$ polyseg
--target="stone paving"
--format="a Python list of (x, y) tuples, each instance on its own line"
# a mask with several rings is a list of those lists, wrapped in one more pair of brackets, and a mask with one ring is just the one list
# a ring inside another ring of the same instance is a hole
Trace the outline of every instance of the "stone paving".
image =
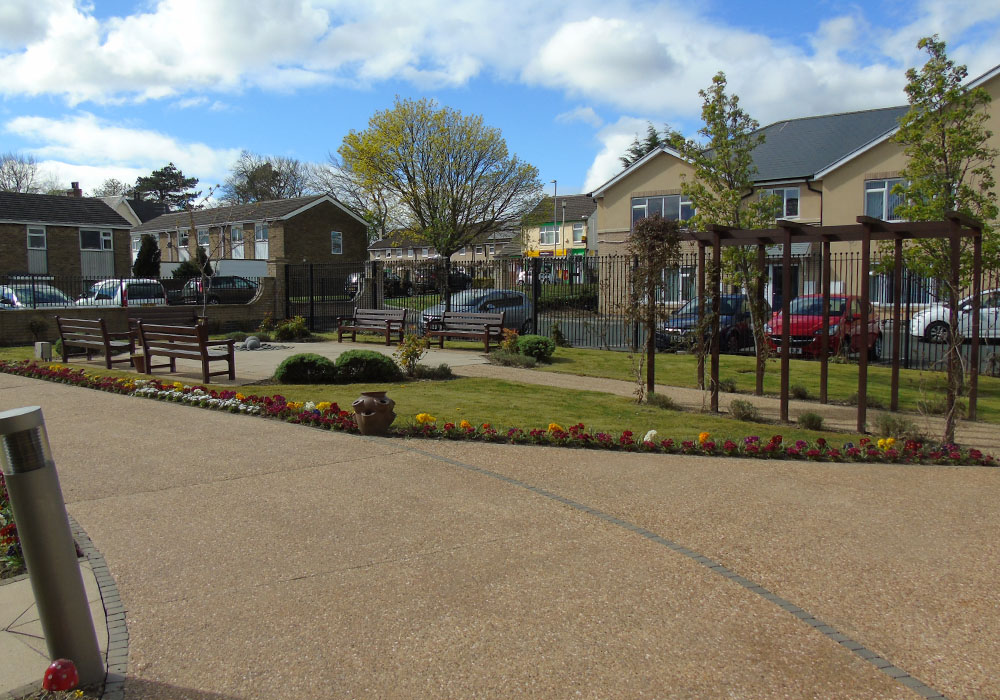
[(364, 438), (0, 375), (0, 409), (41, 404), (69, 511), (105, 557), (128, 622), (127, 698), (479, 697), (866, 698), (1000, 698), (998, 545), (1000, 469), (821, 464), (607, 453), (514, 446)]

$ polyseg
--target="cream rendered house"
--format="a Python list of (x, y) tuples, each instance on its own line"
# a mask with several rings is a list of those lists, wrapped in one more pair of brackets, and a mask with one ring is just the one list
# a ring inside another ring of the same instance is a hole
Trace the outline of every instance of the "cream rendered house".
[(596, 251), (592, 216), (596, 208), (593, 198), (587, 194), (546, 197), (527, 215), (521, 233), (523, 250), (526, 257), (553, 257), (594, 255)]

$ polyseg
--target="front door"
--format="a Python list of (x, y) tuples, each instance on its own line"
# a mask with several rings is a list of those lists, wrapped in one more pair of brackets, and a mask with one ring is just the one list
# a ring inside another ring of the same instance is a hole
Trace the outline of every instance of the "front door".
[[(783, 291), (783, 265), (779, 264), (769, 265), (770, 271), (769, 297), (772, 309), (778, 311), (782, 309)], [(789, 299), (793, 299), (797, 297), (799, 293), (799, 265), (794, 263), (791, 267), (791, 287)]]

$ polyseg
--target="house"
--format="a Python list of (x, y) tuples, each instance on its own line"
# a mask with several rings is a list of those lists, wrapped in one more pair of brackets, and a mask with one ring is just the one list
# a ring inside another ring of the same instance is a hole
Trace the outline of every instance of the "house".
[(217, 270), (224, 274), (260, 277), (268, 275), (268, 263), (333, 263), (361, 261), (367, 259), (367, 221), (331, 195), (324, 194), (294, 198), (163, 214), (133, 228), (132, 235), (140, 239), (147, 234), (156, 236), (161, 252), (161, 274), (167, 275), (183, 261), (195, 258), (197, 248), (202, 248), (217, 265)]
[[(758, 195), (777, 195), (780, 199), (778, 218), (813, 225), (854, 224), (859, 214), (896, 222), (894, 197), (891, 193), (906, 162), (902, 147), (891, 140), (908, 105), (887, 108), (782, 120), (761, 128), (765, 141), (752, 152), (756, 171), (754, 189)], [(624, 253), (633, 223), (656, 212), (669, 219), (685, 221), (695, 214), (692, 204), (681, 192), (681, 183), (694, 177), (694, 167), (673, 149), (662, 145), (594, 190), (597, 243), (600, 254)], [(819, 256), (818, 246), (793, 243), (793, 294), (816, 292), (818, 280), (805, 274), (809, 261)], [(1000, 148), (1000, 65), (971, 82), (969, 86), (983, 86), (994, 100), (988, 108), (993, 134), (990, 145)], [(831, 276), (834, 290), (858, 289), (860, 267), (856, 264), (837, 267)], [(694, 267), (676, 270), (677, 280), (668, 280), (668, 287), (676, 292), (674, 301), (686, 301), (693, 292)], [(781, 264), (769, 265), (767, 293), (772, 302), (780, 293)], [(860, 243), (833, 243), (832, 253), (860, 253)], [(873, 298), (886, 297), (888, 278), (873, 278)], [(767, 251), (777, 255), (779, 246)]]
[[(130, 222), (133, 228), (167, 212), (166, 206), (158, 202), (144, 200), (130, 199), (123, 195), (115, 195), (100, 198), (117, 213)], [(141, 242), (141, 234), (132, 233), (130, 241), (131, 260), (134, 264)]]
[(593, 197), (587, 194), (578, 194), (552, 197), (546, 197), (526, 216), (522, 231), (524, 254), (529, 257), (557, 257), (579, 255), (592, 255), (596, 253), (596, 236), (591, 228), (597, 221), (592, 218), (597, 206)]
[(77, 183), (73, 183), (73, 195), (67, 196), (0, 192), (0, 275), (20, 275), (24, 274), (95, 279), (130, 275), (129, 231), (132, 225), (99, 198), (84, 198)]
[[(520, 257), (520, 247), (516, 244), (517, 232), (514, 228), (508, 227), (479, 235), (471, 244), (458, 249), (451, 257), (452, 263), (477, 263), (505, 257)], [(414, 234), (403, 231), (397, 231), (369, 245), (370, 258), (375, 260), (416, 262), (431, 259), (439, 259), (440, 255), (434, 247)]]

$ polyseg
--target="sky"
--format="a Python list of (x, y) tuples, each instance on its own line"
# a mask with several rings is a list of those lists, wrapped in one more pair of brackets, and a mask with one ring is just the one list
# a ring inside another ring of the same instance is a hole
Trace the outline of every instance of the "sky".
[(649, 122), (694, 136), (700, 126), (701, 91), (720, 70), (748, 113), (764, 125), (781, 119), (905, 104), (905, 70), (925, 62), (915, 45), (920, 37), (936, 33), (948, 43), (948, 55), (975, 77), (1000, 64), (1000, 3), (995, 0), (887, 0), (856, 3), (833, 0), (802, 2), (595, 0), (273, 0), (0, 0), (0, 151), (34, 156), (42, 172), (67, 185), (76, 180), (87, 193), (111, 176), (129, 184), (170, 162), (205, 185), (222, 183), (241, 150), (325, 163), (350, 130), (364, 130), (373, 114), (393, 107), (394, 98), (429, 98), (500, 129), (511, 152), (537, 167), (547, 192), (588, 193), (620, 171), (619, 157)]

